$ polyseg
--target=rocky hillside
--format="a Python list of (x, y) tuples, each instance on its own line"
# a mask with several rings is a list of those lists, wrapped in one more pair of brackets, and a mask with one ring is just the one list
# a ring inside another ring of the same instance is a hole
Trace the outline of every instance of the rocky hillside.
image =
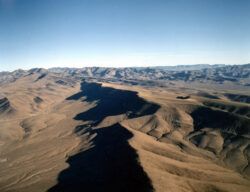
[(17, 70), (13, 72), (0, 72), (0, 85), (9, 82), (13, 82), (17, 79), (24, 76), (32, 74), (37, 73), (41, 74), (40, 78), (44, 77), (48, 74), (56, 74), (57, 76), (64, 77), (74, 76), (74, 78), (83, 78), (81, 77), (90, 78), (107, 79), (115, 81), (175, 81), (194, 82), (205, 83), (210, 82), (220, 84), (227, 82), (235, 84), (239, 84), (245, 86), (250, 86), (250, 64), (243, 65), (200, 65), (178, 66), (155, 67), (139, 68), (138, 67), (132, 68), (112, 68), (96, 67), (74, 68), (51, 68), (47, 70), (45, 69), (32, 69), (27, 71), (21, 70)]

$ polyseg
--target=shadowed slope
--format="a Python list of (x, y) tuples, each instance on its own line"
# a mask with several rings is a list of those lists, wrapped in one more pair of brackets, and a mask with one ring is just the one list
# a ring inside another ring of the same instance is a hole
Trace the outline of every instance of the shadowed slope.
[(134, 136), (130, 132), (118, 124), (108, 127), (91, 131), (91, 134), (98, 134), (92, 141), (94, 146), (86, 151), (78, 153), (67, 160), (70, 166), (69, 168), (61, 172), (58, 178), (59, 183), (48, 191), (50, 192), (61, 191), (59, 192), (68, 191), (118, 191), (153, 191), (150, 180), (138, 162), (138, 156), (135, 150), (128, 144), (127, 140)]
[(129, 145), (128, 140), (133, 137), (133, 134), (123, 127), (118, 122), (108, 127), (94, 129), (88, 128), (98, 125), (105, 117), (123, 114), (127, 114), (128, 117), (134, 117), (151, 114), (155, 113), (159, 106), (148, 102), (137, 96), (136, 92), (120, 90), (101, 86), (100, 84), (94, 83), (82, 83), (81, 89), (82, 91), (68, 98), (68, 100), (74, 99), (75, 100), (85, 97), (84, 101), (91, 102), (97, 101), (97, 105), (85, 112), (79, 114), (75, 116), (76, 120), (88, 121), (90, 124), (76, 127), (75, 132), (79, 134), (89, 132), (92, 136), (96, 135), (92, 140), (93, 147), (85, 151), (79, 153), (71, 157), (67, 161), (71, 167), (61, 172), (58, 178), (58, 184), (50, 189), (49, 192), (60, 191), (138, 191), (154, 191), (150, 180), (138, 162), (138, 156), (135, 150)]
[(226, 97), (233, 101), (241, 102), (246, 103), (250, 103), (250, 96), (248, 95), (233, 94), (228, 93), (224, 95), (226, 96)]
[(0, 96), (0, 115), (4, 113), (9, 113), (13, 111), (13, 108), (12, 108), (8, 99), (8, 98), (5, 97), (1, 98)]
[(148, 115), (155, 113), (159, 109), (158, 105), (147, 102), (143, 98), (138, 97), (137, 93), (133, 91), (121, 90), (116, 89), (108, 87), (102, 87), (101, 84), (95, 83), (87, 83), (83, 82), (81, 85), (81, 89), (82, 91), (66, 99), (69, 100), (76, 100), (82, 97), (86, 97), (84, 101), (89, 102), (97, 102), (95, 107), (87, 111), (76, 115), (75, 119), (85, 121), (92, 121), (92, 126), (95, 126), (102, 121), (105, 117), (126, 114), (129, 118), (133, 118), (141, 116)]
[(226, 165), (241, 173), (249, 178), (250, 176), (250, 168), (249, 164), (250, 150), (250, 141), (249, 137), (250, 129), (250, 120), (249, 118), (232, 113), (219, 110), (214, 110), (207, 107), (200, 107), (192, 112), (191, 115), (194, 121), (194, 128), (196, 132), (191, 140), (194, 143), (198, 146), (206, 149), (215, 153), (220, 159), (224, 161)]
[(250, 120), (247, 118), (241, 117), (241, 116), (226, 112), (218, 110), (214, 110), (207, 107), (200, 107), (193, 111), (191, 114), (194, 120), (194, 128), (195, 130), (199, 130), (205, 127), (208, 127), (216, 129), (220, 129), (220, 130), (228, 133), (240, 135), (243, 134), (249, 134), (250, 132), (249, 123), (250, 125)]

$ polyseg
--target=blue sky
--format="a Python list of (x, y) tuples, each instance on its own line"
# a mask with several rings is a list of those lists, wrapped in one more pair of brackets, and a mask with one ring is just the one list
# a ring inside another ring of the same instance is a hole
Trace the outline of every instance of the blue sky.
[(106, 66), (114, 67), (137, 66), (191, 64), (206, 63), (215, 64), (219, 63), (238, 64), (250, 62), (250, 0), (66, 0), (0, 0), (0, 71), (21, 68), (26, 69), (40, 66), (45, 68), (59, 66), (63, 67)]

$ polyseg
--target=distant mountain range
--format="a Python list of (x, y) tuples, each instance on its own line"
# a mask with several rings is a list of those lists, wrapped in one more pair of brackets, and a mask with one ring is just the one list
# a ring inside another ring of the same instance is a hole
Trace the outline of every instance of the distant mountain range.
[(229, 82), (238, 84), (246, 86), (250, 86), (250, 64), (238, 65), (227, 65), (219, 64), (215, 65), (201, 64), (195, 65), (189, 65), (169, 66), (147, 67), (116, 68), (96, 67), (72, 68), (51, 68), (49, 69), (35, 68), (28, 70), (21, 70), (21, 69), (11, 72), (0, 72), (0, 85), (8, 82), (12, 82), (21, 77), (36, 73), (41, 74), (40, 78), (49, 74), (56, 74), (62, 77), (70, 77), (74, 76), (76, 78), (87, 78), (106, 79), (116, 81), (179, 81), (192, 82), (197, 81), (203, 83), (211, 82), (220, 84), (225, 82)]

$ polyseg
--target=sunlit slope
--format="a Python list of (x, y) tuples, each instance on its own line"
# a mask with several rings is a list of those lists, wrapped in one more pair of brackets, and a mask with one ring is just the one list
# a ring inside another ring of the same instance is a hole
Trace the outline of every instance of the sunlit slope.
[[(222, 93), (215, 94), (218, 98), (210, 98), (205, 94), (198, 94), (194, 90), (171, 89), (152, 87), (129, 86), (120, 84), (83, 82), (77, 79), (62, 77), (49, 74), (44, 75), (39, 71), (20, 78), (1, 87), (0, 120), (1, 124), (0, 129), (0, 191), (97, 191), (101, 188), (111, 191), (124, 191), (129, 190), (146, 191), (249, 191), (250, 186), (249, 178), (249, 128), (248, 105), (236, 101), (232, 102)], [(188, 99), (178, 99), (179, 95), (184, 96), (189, 95)]]

